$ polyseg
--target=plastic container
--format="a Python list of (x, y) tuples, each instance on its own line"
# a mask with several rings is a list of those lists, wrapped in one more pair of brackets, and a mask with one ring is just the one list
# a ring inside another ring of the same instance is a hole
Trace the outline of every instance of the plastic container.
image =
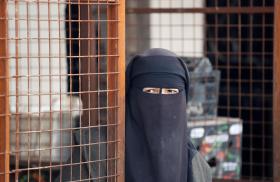
[(187, 112), (189, 120), (193, 120), (210, 119), (217, 117), (217, 111), (219, 92), (220, 75), (220, 71), (216, 70), (213, 70), (212, 66), (208, 58), (192, 58), (184, 57), (183, 59), (187, 65), (190, 73), (190, 85), (188, 99), (188, 103)]
[(217, 115), (218, 97), (219, 93), (220, 71), (215, 70), (208, 73), (194, 73), (190, 72), (190, 84), (188, 101), (187, 108), (187, 112), (189, 119), (189, 120), (193, 120), (208, 119), (215, 118)]

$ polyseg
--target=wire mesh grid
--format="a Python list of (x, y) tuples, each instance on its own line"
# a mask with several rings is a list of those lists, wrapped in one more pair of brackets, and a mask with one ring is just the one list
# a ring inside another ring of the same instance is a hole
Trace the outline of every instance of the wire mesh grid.
[[(126, 53), (127, 58), (149, 48), (159, 47), (168, 49), (174, 52), (179, 56), (191, 61), (204, 57), (209, 59), (214, 69), (221, 72), (219, 85), (218, 112), (214, 118), (202, 118), (194, 121), (189, 117), (189, 127), (204, 132), (194, 135), (193, 142), (197, 142), (197, 138), (204, 137), (199, 142), (198, 147), (214, 170), (214, 178), (228, 180), (271, 181), (273, 176), (273, 163), (272, 159), (273, 153), (273, 130), (273, 53), (274, 0), (249, 0), (245, 1), (239, 0), (144, 0), (140, 2), (136, 0), (131, 0), (127, 2), (126, 33), (126, 42), (127, 46)], [(233, 130), (229, 129), (237, 123), (240, 125)], [(204, 83), (210, 81), (206, 79)]]
[(0, 181), (119, 181), (122, 177), (123, 145), (122, 130), (123, 114), (122, 91), (124, 79), (123, 74), (123, 39), (122, 23), (124, 19), (123, 13), (124, 1), (112, 0), (48, 0), (32, 1), (18, 0), (1, 2), (1, 50), (1, 65), (1, 105), (5, 104), (1, 110), (1, 143), (3, 147), (0, 152), (1, 160)]

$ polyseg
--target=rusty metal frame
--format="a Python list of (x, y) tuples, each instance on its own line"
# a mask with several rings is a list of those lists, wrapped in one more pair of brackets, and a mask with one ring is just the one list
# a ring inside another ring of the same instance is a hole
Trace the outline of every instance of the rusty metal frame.
[(204, 8), (130, 8), (125, 11), (128, 13), (138, 14), (147, 13), (207, 13), (213, 13), (217, 14), (222, 13), (263, 13), (269, 13), (274, 11), (274, 8), (272, 7), (260, 7), (262, 8), (256, 7), (248, 7), (250, 8), (242, 7), (235, 7), (234, 9), (232, 8), (225, 7), (223, 8), (208, 7)]
[(273, 81), (274, 85), (273, 90), (273, 138), (273, 176), (274, 182), (279, 182), (280, 180), (280, 144), (279, 140), (280, 136), (280, 37), (279, 33), (280, 29), (280, 0), (275, 0), (274, 22), (274, 60)]
[(7, 57), (8, 57), (7, 40), (7, 22), (6, 18), (7, 14), (7, 3), (5, 0), (1, 0), (0, 3), (0, 18), (1, 16), (0, 23), (0, 67), (0, 110), (0, 154), (0, 181), (3, 181), (8, 182), (9, 180), (9, 124), (9, 99), (8, 95), (9, 91), (9, 80), (7, 79), (9, 74), (9, 63)]
[(124, 168), (125, 162), (124, 164), (125, 157), (124, 159), (125, 153), (125, 0), (120, 0), (119, 7), (118, 15), (120, 22), (119, 20), (118, 29), (119, 32), (118, 37), (119, 38), (118, 45), (118, 53), (119, 57), (118, 64), (118, 69), (120, 73), (119, 75), (118, 82), (119, 91), (118, 100), (118, 104), (120, 107), (118, 111), (118, 131), (117, 136), (120, 141), (118, 144), (117, 149), (117, 154), (119, 159), (117, 165), (117, 171), (119, 175), (117, 179), (118, 182), (124, 182), (125, 180), (124, 174), (125, 172)]
[[(111, 174), (117, 174), (117, 182), (124, 182), (124, 135), (125, 113), (124, 109), (125, 97), (125, 0), (119, 0), (118, 5), (109, 5), (107, 12), (108, 19), (107, 28), (107, 37), (118, 37), (118, 40), (108, 39), (107, 45), (108, 55), (118, 55), (118, 57), (107, 57), (107, 72), (114, 72), (118, 71), (120, 73), (118, 75), (110, 74), (107, 76), (108, 82), (108, 90), (118, 88), (118, 92), (108, 92), (108, 107), (112, 106), (117, 105), (119, 106), (117, 110), (113, 109), (108, 109), (108, 125), (115, 124), (111, 122), (117, 122), (117, 128), (108, 127), (108, 141), (118, 139), (117, 145), (113, 144), (108, 144), (108, 158), (117, 157), (117, 164), (113, 161), (108, 163), (109, 167), (108, 176)], [(115, 179), (107, 179), (110, 181), (115, 181)], [(117, 20), (115, 21), (109, 21), (111, 20)]]
[[(107, 92), (108, 102), (108, 107), (112, 109), (108, 109), (107, 133), (108, 133), (107, 139), (110, 143), (107, 144), (108, 150), (108, 172), (107, 176), (109, 181), (113, 181), (124, 182), (124, 144), (125, 106), (125, 0), (120, 0), (117, 4), (107, 5), (107, 37), (110, 37), (109, 39), (107, 39), (107, 55), (118, 55), (116, 56), (107, 56), (107, 72), (117, 73), (119, 74), (108, 74), (107, 79), (108, 83), (107, 90), (119, 90), (116, 92)], [(87, 33), (86, 39), (82, 45), (87, 43), (92, 36), (94, 31), (92, 29), (93, 25), (86, 25), (87, 22), (81, 26), (81, 32)], [(81, 65), (83, 74), (88, 68), (91, 72), (96, 72), (96, 64), (89, 64), (94, 61), (90, 60), (86, 62), (84, 60)], [(92, 40), (90, 44), (91, 50), (88, 50), (85, 45), (86, 50), (81, 48), (82, 54), (86, 55), (87, 51), (92, 51), (94, 43)], [(81, 5), (81, 14), (88, 15), (86, 8)], [(90, 96), (87, 93), (82, 100), (86, 103)], [(96, 93), (91, 94), (91, 99), (96, 100)], [(97, 123), (83, 123), (85, 126), (99, 124)], [(96, 80), (95, 75), (93, 75), (91, 81)], [(96, 83), (94, 83), (94, 88), (90, 88), (90, 90), (96, 89)], [(92, 19), (92, 17), (87, 17), (84, 19)], [(114, 2), (116, 1), (110, 0), (108, 2)], [(113, 39), (112, 37), (118, 37), (117, 39)], [(97, 44), (100, 44), (99, 39)], [(116, 142), (111, 142), (109, 141), (118, 141)], [(85, 79), (84, 82), (88, 82)], [(113, 106), (119, 106), (116, 108)], [(91, 114), (95, 116), (95, 113)]]
[[(87, 75), (90, 73), (96, 73), (97, 69), (96, 58), (94, 57), (88, 57), (88, 55), (96, 55), (95, 48), (96, 40), (94, 40), (95, 34), (94, 22), (88, 20), (93, 20), (93, 16), (90, 12), (89, 4), (80, 4), (79, 7), (79, 15), (80, 19), (85, 21), (79, 23), (80, 34), (79, 38), (80, 50), (79, 57), (81, 57), (79, 74), (81, 75), (80, 77), (81, 81), (80, 96), (84, 104), (84, 108), (93, 108), (97, 107), (97, 92), (87, 93), (87, 91), (92, 91), (97, 90), (97, 75)], [(86, 110), (82, 117), (82, 126), (97, 126), (97, 110), (90, 110)], [(88, 84), (90, 81), (90, 85)]]
[[(111, 127), (108, 125), (114, 125), (117, 119), (117, 115), (115, 107), (114, 109), (108, 109), (107, 132), (107, 140), (110, 141), (114, 141), (116, 138), (116, 130), (115, 126)], [(108, 168), (107, 166), (108, 171), (107, 172), (108, 180), (110, 182), (116, 181), (115, 180), (115, 176), (113, 176), (115, 174), (116, 169), (116, 165), (115, 160), (111, 160), (107, 162)], [(108, 22), (107, 25), (107, 37), (116, 37), (118, 32), (117, 27), (117, 23), (115, 22)], [(107, 48), (108, 54), (112, 55), (116, 55), (118, 51), (118, 47), (117, 42), (116, 40), (108, 40), (107, 43)], [(117, 70), (117, 58), (115, 57), (108, 57), (107, 60), (107, 72), (113, 72)], [(107, 75), (107, 89), (109, 90), (113, 89), (112, 90), (117, 88), (117, 75)], [(117, 14), (117, 7), (112, 5), (110, 5), (107, 10), (107, 19), (109, 20), (113, 20), (118, 19)], [(108, 107), (111, 107), (117, 104), (117, 99), (116, 101), (117, 93), (115, 92), (111, 92), (107, 94), (107, 97)], [(116, 157), (115, 153), (116, 149), (116, 143), (108, 143), (107, 145), (108, 155), (108, 159), (114, 158)], [(113, 177), (111, 178), (112, 175)]]
[[(108, 80), (108, 89), (113, 88), (117, 90), (116, 92), (108, 92), (108, 106), (118, 106), (117, 108), (109, 109), (108, 110), (109, 119), (108, 124), (112, 124), (113, 127), (108, 126), (108, 141), (118, 141), (116, 143), (112, 142), (111, 148), (110, 148), (108, 157), (112, 157), (109, 163), (112, 167), (111, 169), (113, 173), (108, 175), (109, 181), (113, 181), (124, 182), (124, 146), (125, 102), (125, 0), (120, 0), (111, 5), (109, 3), (107, 14), (109, 20), (107, 23), (107, 35), (110, 37), (119, 37), (114, 39), (112, 38), (108, 39), (107, 45), (108, 51), (108, 55), (116, 55), (114, 56), (108, 56), (107, 61), (107, 68), (108, 72), (113, 71), (119, 74), (108, 74), (107, 78)], [(7, 22), (7, 1), (1, 0), (0, 3), (0, 69), (0, 181), (8, 182), (10, 177), (9, 154), (9, 139), (10, 135), (9, 112), (9, 69), (7, 39), (8, 41)], [(93, 35), (92, 25), (87, 25), (81, 21), (81, 28), (85, 34), (81, 34), (80, 39), (84, 38), (88, 40), (81, 41), (82, 47), (88, 47), (84, 44), (88, 44), (91, 50), (82, 49), (80, 54), (84, 55), (86, 51), (93, 51), (94, 40), (98, 38), (91, 38)], [(116, 2), (116, 0), (98, 0), (92, 1), (88, 0), (86, 1), (82, 0), (78, 1), (74, 0), (70, 2), (83, 4), (84, 1), (85, 6), (79, 7), (84, 10), (81, 13), (86, 20), (92, 17), (86, 17), (89, 13), (86, 8), (89, 2), (104, 2), (108, 3), (112, 2)], [(83, 72), (88, 70), (85, 69), (94, 69), (94, 63), (89, 68), (86, 64)], [(96, 58), (88, 58), (91, 63), (91, 60)], [(89, 39), (93, 41), (87, 42)]]

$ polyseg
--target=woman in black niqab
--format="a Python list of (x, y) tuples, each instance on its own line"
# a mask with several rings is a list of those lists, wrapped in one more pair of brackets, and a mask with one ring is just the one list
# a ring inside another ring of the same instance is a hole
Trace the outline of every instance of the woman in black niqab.
[[(162, 49), (151, 49), (137, 56), (132, 59), (127, 68), (126, 75), (126, 163), (126, 182), (188, 182), (188, 171), (189, 161), (188, 163), (187, 136), (187, 121), (186, 110), (189, 81), (188, 71), (182, 60), (181, 60), (172, 52)], [(160, 88), (158, 94), (144, 92), (143, 88)], [(162, 90), (166, 88), (170, 88), (180, 91), (172, 94), (163, 94)]]

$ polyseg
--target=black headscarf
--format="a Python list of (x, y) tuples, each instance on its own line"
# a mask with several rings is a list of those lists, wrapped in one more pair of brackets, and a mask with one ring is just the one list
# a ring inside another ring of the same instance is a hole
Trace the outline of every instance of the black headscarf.
[[(183, 62), (173, 53), (163, 49), (151, 49), (133, 58), (129, 64), (126, 71), (126, 182), (188, 182), (188, 171), (187, 128), (186, 108), (189, 83), (189, 78), (187, 69)], [(177, 88), (180, 92), (176, 94), (167, 95), (159, 94), (150, 94), (142, 91), (143, 87), (173, 88)]]

